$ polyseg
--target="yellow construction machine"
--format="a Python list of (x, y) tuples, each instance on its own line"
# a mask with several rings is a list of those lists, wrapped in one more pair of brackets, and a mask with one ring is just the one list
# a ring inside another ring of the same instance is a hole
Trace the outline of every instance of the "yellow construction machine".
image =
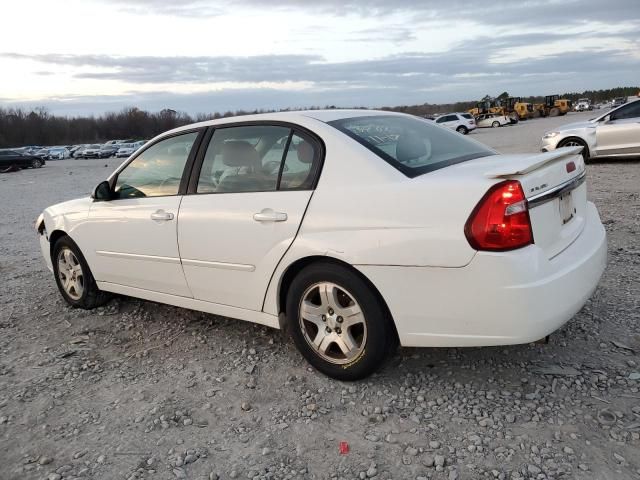
[(497, 104), (493, 101), (486, 100), (477, 103), (475, 107), (468, 110), (468, 113), (476, 117), (482, 114), (503, 114), (503, 108)]
[(533, 104), (534, 110), (534, 117), (559, 116), (567, 114), (571, 109), (571, 100), (564, 98), (560, 98), (559, 95), (550, 95), (545, 97), (545, 103)]
[(521, 97), (508, 97), (502, 101), (502, 106), (504, 115), (508, 116), (516, 120), (525, 120), (534, 116), (534, 107), (532, 103), (522, 102)]

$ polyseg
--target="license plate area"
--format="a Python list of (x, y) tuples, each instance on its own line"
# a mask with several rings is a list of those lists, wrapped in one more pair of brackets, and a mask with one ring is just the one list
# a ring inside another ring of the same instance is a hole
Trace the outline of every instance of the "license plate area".
[(576, 213), (571, 192), (567, 192), (559, 197), (559, 211), (561, 220), (563, 225), (564, 225), (571, 221)]

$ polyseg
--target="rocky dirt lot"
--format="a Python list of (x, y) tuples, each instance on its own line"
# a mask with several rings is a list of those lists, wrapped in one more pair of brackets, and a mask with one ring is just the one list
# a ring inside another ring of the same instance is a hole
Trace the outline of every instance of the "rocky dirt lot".
[[(598, 206), (609, 235), (609, 266), (595, 295), (572, 321), (551, 337), (549, 345), (532, 344), (504, 348), (402, 349), (380, 373), (359, 383), (340, 383), (311, 370), (282, 333), (247, 323), (120, 296), (96, 311), (72, 310), (63, 302), (41, 257), (32, 221), (49, 204), (85, 195), (119, 163), (116, 159), (50, 162), (44, 169), (0, 175), (0, 475), (2, 479), (303, 479), (524, 479), (640, 479), (640, 165), (637, 161), (601, 162), (589, 166), (590, 197)], [(475, 132), (472, 137), (505, 151), (536, 151), (541, 132), (555, 125), (577, 119), (578, 114), (560, 119), (535, 120), (512, 127)], [(349, 452), (340, 454), (340, 442), (348, 442)]]

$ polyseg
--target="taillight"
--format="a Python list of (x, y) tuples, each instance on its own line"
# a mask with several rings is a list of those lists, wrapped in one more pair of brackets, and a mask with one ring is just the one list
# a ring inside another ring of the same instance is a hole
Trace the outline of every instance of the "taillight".
[(533, 243), (533, 237), (527, 202), (523, 191), (520, 182), (512, 180), (508, 180), (492, 186), (475, 208), (466, 223), (465, 228), (465, 234), (470, 244), (474, 249), (489, 251), (503, 251), (517, 249)]

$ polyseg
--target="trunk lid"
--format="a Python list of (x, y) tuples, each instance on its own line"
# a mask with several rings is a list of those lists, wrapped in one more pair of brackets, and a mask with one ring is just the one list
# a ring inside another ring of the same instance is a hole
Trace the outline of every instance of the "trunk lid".
[(543, 250), (549, 259), (553, 258), (573, 243), (583, 230), (585, 225), (587, 200), (585, 177), (585, 163), (580, 153), (582, 147), (569, 147), (543, 153), (533, 154), (500, 155), (480, 158), (460, 165), (462, 170), (473, 170), (476, 175), (480, 174), (488, 179), (505, 180), (509, 179), (518, 180), (521, 184), (529, 205), (529, 213), (533, 233), (534, 243)]

